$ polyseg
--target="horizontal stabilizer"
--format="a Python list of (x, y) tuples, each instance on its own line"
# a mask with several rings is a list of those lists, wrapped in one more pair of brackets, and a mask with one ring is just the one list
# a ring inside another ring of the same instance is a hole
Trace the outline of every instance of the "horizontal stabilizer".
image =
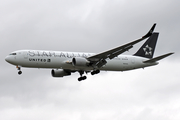
[(155, 62), (160, 60), (173, 54), (175, 53), (167, 53), (169, 54), (162, 55), (151, 59), (146, 61), (143, 62), (145, 63), (150, 63)]

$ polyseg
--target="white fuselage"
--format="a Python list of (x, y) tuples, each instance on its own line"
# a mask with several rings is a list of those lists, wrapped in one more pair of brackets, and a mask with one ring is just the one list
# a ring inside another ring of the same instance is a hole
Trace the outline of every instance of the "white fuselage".
[[(61, 69), (73, 70), (77, 71), (76, 70), (90, 71), (94, 69), (93, 67), (89, 66), (73, 66), (72, 63), (72, 59), (75, 57), (82, 57), (86, 58), (91, 56), (95, 54), (93, 53), (85, 53), (73, 52), (53, 51), (33, 50), (19, 50), (19, 51), (12, 52), (16, 54), (11, 54), (6, 57), (6, 61), (14, 65), (22, 67), (39, 68)], [(149, 60), (149, 59), (141, 57), (128, 55), (118, 55), (120, 56), (113, 58), (115, 59), (107, 59), (107, 64), (100, 68), (100, 70), (111, 71), (123, 71), (146, 67), (156, 65), (158, 64), (158, 62), (148, 63), (144, 63), (143, 61)]]

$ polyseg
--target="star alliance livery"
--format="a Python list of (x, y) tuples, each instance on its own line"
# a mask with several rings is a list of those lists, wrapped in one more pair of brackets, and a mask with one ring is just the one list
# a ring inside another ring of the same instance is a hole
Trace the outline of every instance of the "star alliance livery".
[[(157, 65), (159, 60), (160, 60), (174, 53), (170, 53), (166, 54), (153, 58), (153, 56), (154, 52), (159, 33), (157, 32), (153, 32), (156, 25), (157, 24), (154, 24), (148, 33), (139, 39), (133, 41), (124, 45), (115, 48), (101, 53), (96, 54), (92, 53), (68, 52), (62, 51), (55, 51), (33, 50), (21, 50), (13, 52), (6, 57), (5, 59), (7, 62), (16, 66), (18, 70), (18, 75), (22, 74), (21, 67), (36, 68), (47, 68), (52, 69), (51, 73), (53, 77), (61, 77), (68, 76), (75, 72), (79, 72), (80, 76), (78, 79), (78, 81), (86, 80), (84, 79), (88, 78), (82, 74), (87, 73), (91, 73), (91, 75), (97, 74), (101, 71), (124, 71), (136, 69), (140, 68), (144, 68), (150, 66)], [(138, 51), (133, 55), (120, 55), (123, 53), (127, 51), (133, 47), (136, 43), (140, 42), (145, 39), (147, 39), (146, 41)]]

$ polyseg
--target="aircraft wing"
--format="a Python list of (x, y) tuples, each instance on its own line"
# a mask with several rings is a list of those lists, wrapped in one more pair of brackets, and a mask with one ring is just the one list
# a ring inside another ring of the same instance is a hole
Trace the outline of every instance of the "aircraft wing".
[(133, 45), (151, 36), (153, 32), (156, 25), (155, 23), (146, 35), (145, 35), (141, 38), (134, 41), (121, 46), (115, 48), (101, 53), (91, 56), (87, 58), (91, 63), (91, 65), (95, 67), (97, 66), (99, 68), (106, 64), (107, 63), (106, 60), (107, 58), (112, 59), (125, 52), (126, 51), (127, 51), (133, 47)]

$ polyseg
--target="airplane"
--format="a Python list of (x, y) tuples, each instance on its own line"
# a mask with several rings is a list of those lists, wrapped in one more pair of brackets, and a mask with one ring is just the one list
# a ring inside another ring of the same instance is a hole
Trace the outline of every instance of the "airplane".
[[(93, 53), (72, 52), (60, 51), (56, 51), (34, 50), (21, 50), (15, 51), (10, 54), (4, 59), (9, 63), (16, 66), (18, 70), (18, 74), (20, 75), (22, 74), (21, 67), (36, 68), (45, 68), (52, 69), (50, 74), (54, 77), (61, 77), (68, 76), (75, 72), (79, 72), (80, 76), (77, 81), (81, 81), (84, 80), (88, 77), (82, 75), (84, 74), (91, 73), (91, 75), (94, 75), (100, 73), (100, 71), (124, 71), (147, 67), (157, 65), (159, 60), (160, 60), (173, 54), (175, 53), (169, 53), (156, 57), (153, 58), (154, 53), (159, 33), (157, 32), (153, 32), (155, 28), (156, 24), (156, 22), (147, 33), (142, 37), (138, 39), (118, 47), (97, 54)], [(132, 48), (136, 44), (140, 42), (146, 39), (148, 39), (146, 41), (134, 55), (120, 55), (123, 53), (127, 51)]]

